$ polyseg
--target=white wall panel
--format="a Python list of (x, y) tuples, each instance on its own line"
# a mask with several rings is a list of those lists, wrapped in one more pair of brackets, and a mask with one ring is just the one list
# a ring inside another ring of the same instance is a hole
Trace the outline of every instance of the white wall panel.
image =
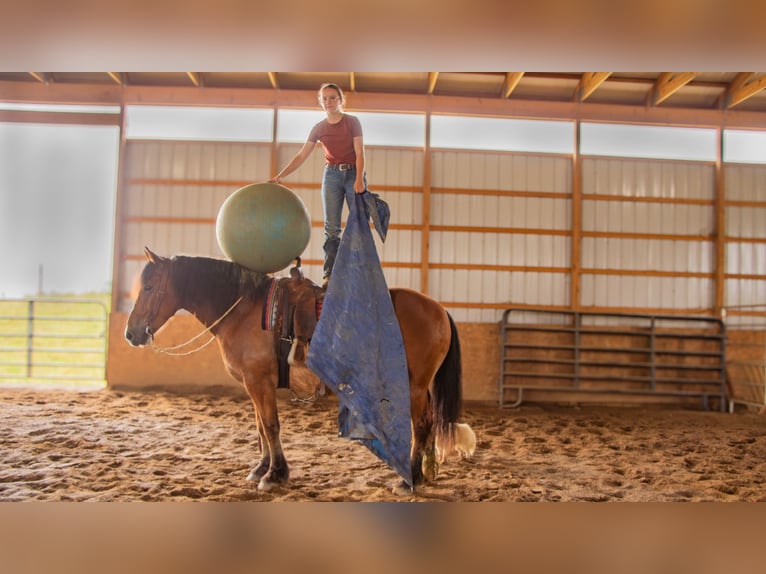
[[(759, 276), (754, 278), (733, 278), (725, 280), (725, 307), (743, 306), (748, 307), (758, 305), (757, 309), (762, 311), (766, 302), (766, 244), (761, 242), (743, 241), (729, 241), (726, 245), (726, 272), (732, 274)], [(726, 164), (724, 170), (727, 201), (749, 201), (762, 202), (766, 201), (766, 166)], [(744, 239), (766, 239), (766, 207), (726, 205), (726, 226), (727, 236)], [(727, 319), (727, 326), (757, 327), (762, 329), (766, 324), (766, 318), (729, 315)]]
[[(728, 206), (726, 212), (726, 219), (727, 233), (729, 236), (742, 238), (766, 238), (766, 207), (748, 207)], [(760, 201), (766, 201), (765, 198)]]
[(432, 157), (432, 185), (436, 187), (478, 189), (493, 189), (509, 191), (569, 192), (571, 188), (571, 159), (564, 157), (527, 154), (496, 153), (490, 152), (478, 153), (474, 152), (435, 150)]
[(569, 237), (559, 236), (457, 232), (432, 232), (431, 243), (431, 263), (515, 266), (569, 267), (571, 259), (571, 242)]
[(604, 275), (583, 274), (581, 280), (582, 306), (611, 307), (641, 307), (663, 309), (678, 309), (703, 310), (713, 307), (713, 284), (711, 280), (694, 278)]
[(715, 173), (712, 165), (707, 163), (620, 159), (594, 158), (585, 157), (582, 162), (582, 189), (584, 194), (601, 194), (628, 197), (667, 198), (712, 200), (714, 196)]
[(715, 226), (713, 206), (701, 205), (636, 203), (630, 202), (584, 200), (582, 211), (583, 231), (677, 235), (709, 235), (713, 233)]
[(382, 262), (415, 263), (419, 264), (421, 260), (421, 232), (412, 230), (389, 230), (385, 243), (381, 242), (377, 234), (373, 230), (373, 234), (378, 250), (379, 256)]
[(766, 244), (761, 243), (729, 242), (726, 247), (727, 267), (730, 273), (736, 274), (753, 275), (761, 275), (766, 276)]
[(582, 264), (583, 268), (652, 271), (714, 273), (714, 244), (711, 240), (707, 242), (608, 238), (591, 238), (587, 237), (582, 239)]
[(365, 157), (366, 163), (365, 168), (368, 178), (368, 186), (373, 191), (384, 188), (388, 185), (395, 186), (423, 186), (423, 159), (424, 155), (422, 150), (412, 150), (390, 149), (367, 146), (365, 150)]
[[(488, 152), (483, 153), (436, 150), (432, 160), (432, 185), (436, 190), (431, 196), (431, 224), (464, 227), (532, 228), (547, 230), (568, 230), (571, 222), (571, 200), (565, 199), (473, 194), (438, 193), (438, 188), (569, 193), (571, 189), (571, 159), (558, 156)], [(520, 266), (565, 266), (570, 260), (570, 238), (551, 235), (454, 231), (433, 231), (430, 237), (430, 263)], [(465, 270), (431, 270), (429, 281), (431, 294), (441, 300), (458, 302), (507, 304), (514, 302), (534, 304), (537, 300), (561, 306), (568, 297), (568, 275), (564, 273), (513, 273), (502, 271), (469, 272)], [(455, 320), (476, 321), (498, 321), (502, 311), (494, 309), (454, 309)]]
[[(727, 307), (752, 306), (757, 305), (759, 311), (762, 311), (766, 302), (766, 281), (759, 279), (728, 279), (726, 282), (726, 300), (723, 305)], [(741, 325), (745, 323), (758, 325), (762, 327), (766, 325), (766, 317), (736, 317), (730, 314), (726, 320), (726, 324), (736, 324)]]
[(464, 194), (454, 194), (432, 193), (431, 198), (431, 224), (436, 225), (465, 226), (488, 226), (529, 228), (553, 230), (569, 230), (571, 215), (571, 201), (566, 199), (502, 196), (488, 196)]
[(431, 295), (438, 300), (450, 302), (465, 302), (511, 304), (568, 305), (569, 297), (569, 276), (564, 273), (548, 273), (452, 270), (446, 269), (431, 269), (429, 276), (429, 284), (431, 288)]
[(266, 144), (195, 142), (141, 141), (129, 141), (128, 146), (126, 172), (128, 179), (133, 177), (167, 179), (224, 180), (261, 181), (268, 178), (270, 166), (270, 147)]
[(766, 166), (758, 165), (744, 166), (746, 165), (736, 165), (726, 164), (724, 170), (726, 186), (726, 196), (728, 200), (737, 201), (766, 201)]
[(388, 204), (391, 212), (391, 224), (410, 225), (421, 225), (423, 222), (423, 198), (422, 193), (402, 192), (386, 192), (386, 189), (373, 190), (372, 191), (379, 194)]

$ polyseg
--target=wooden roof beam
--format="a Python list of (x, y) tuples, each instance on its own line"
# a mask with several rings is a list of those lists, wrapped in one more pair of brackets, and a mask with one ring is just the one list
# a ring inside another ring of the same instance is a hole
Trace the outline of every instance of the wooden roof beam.
[(350, 72), (349, 75), (350, 91), (355, 93), (356, 89), (355, 72)]
[(502, 88), (502, 98), (509, 98), (512, 93), (515, 89), (522, 78), (525, 72), (506, 72), (505, 77)]
[(279, 89), (279, 85), (277, 77), (277, 74), (274, 72), (267, 72), (268, 77), (271, 84), (272, 88), (276, 90)]
[(428, 72), (428, 83), (427, 94), (432, 95), (434, 92), (437, 81), (438, 80), (439, 72)]
[(724, 90), (716, 100), (715, 105), (718, 108), (724, 108), (728, 106), (731, 94), (742, 86), (755, 76), (755, 72), (740, 72), (735, 77), (728, 85), (726, 85)]
[(760, 91), (766, 88), (766, 75), (754, 80), (750, 80), (754, 74), (750, 73), (748, 74), (752, 74), (746, 81), (732, 90), (727, 96), (725, 100), (725, 107), (730, 108), (738, 104), (751, 97)]
[(582, 76), (575, 95), (575, 100), (581, 102), (586, 100), (611, 74), (611, 72), (584, 72)]
[(123, 87), (126, 83), (126, 77), (123, 73), (119, 72), (107, 72), (107, 75), (117, 84)]
[(679, 73), (663, 72), (657, 80), (649, 94), (648, 99), (648, 105), (655, 106), (661, 103), (694, 79), (699, 74), (695, 72), (685, 72)]
[(49, 81), (49, 75), (43, 72), (27, 72), (40, 83), (47, 84)]
[(186, 74), (192, 82), (196, 87), (202, 87), (203, 85), (202, 77), (200, 73), (192, 72), (186, 72)]

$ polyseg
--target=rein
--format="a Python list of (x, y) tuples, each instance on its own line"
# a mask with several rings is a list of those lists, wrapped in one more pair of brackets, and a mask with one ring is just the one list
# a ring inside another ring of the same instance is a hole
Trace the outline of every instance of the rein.
[(211, 333), (211, 338), (206, 342), (195, 348), (185, 352), (174, 352), (191, 344), (206, 333), (209, 333), (235, 309), (238, 304), (242, 301), (243, 297), (241, 295), (220, 317), (209, 326), (186, 342), (170, 347), (160, 347), (155, 345), (153, 336), (149, 345), (153, 351), (171, 356), (186, 356), (197, 352), (208, 346), (217, 337)]

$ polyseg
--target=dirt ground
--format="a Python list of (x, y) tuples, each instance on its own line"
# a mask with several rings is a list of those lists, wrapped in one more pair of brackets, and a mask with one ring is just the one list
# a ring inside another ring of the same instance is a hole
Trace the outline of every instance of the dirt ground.
[(661, 407), (581, 407), (526, 404), (515, 410), (500, 410), (494, 405), (468, 403), (463, 416), (477, 434), (477, 450), (471, 461), (452, 457), (442, 466), (437, 481), (412, 495), (400, 496), (391, 492), (399, 477), (365, 447), (337, 436), (337, 400), (329, 396), (312, 403), (293, 401), (289, 394), (280, 394), (281, 437), (292, 474), (288, 486), (264, 494), (244, 478), (258, 458), (254, 413), (246, 396), (179, 395), (165, 392), (67, 391), (0, 389), (0, 501), (637, 501), (766, 501), (766, 417), (749, 411), (730, 414)]

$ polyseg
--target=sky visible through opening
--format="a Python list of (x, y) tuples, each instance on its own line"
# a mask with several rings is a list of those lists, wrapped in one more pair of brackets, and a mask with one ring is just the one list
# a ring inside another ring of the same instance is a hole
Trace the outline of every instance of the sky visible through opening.
[[(119, 131), (117, 127), (0, 123), (0, 298), (9, 299), (36, 295), (40, 289), (47, 295), (109, 291), (111, 282)], [(150, 106), (127, 106), (127, 138), (245, 141), (271, 142), (272, 109), (163, 108)], [(521, 151), (541, 153), (572, 154), (574, 142), (574, 122), (455, 117), (432, 115), (432, 148)], [(716, 130), (583, 123), (581, 127), (582, 154), (715, 161)], [(359, 113), (367, 146), (425, 146), (425, 115), (419, 114)], [(724, 131), (724, 161), (766, 163), (766, 132)], [(277, 140), (284, 142), (304, 142), (312, 125), (324, 118), (321, 110), (279, 110)], [(0, 103), (0, 109), (31, 109), (23, 107)]]

